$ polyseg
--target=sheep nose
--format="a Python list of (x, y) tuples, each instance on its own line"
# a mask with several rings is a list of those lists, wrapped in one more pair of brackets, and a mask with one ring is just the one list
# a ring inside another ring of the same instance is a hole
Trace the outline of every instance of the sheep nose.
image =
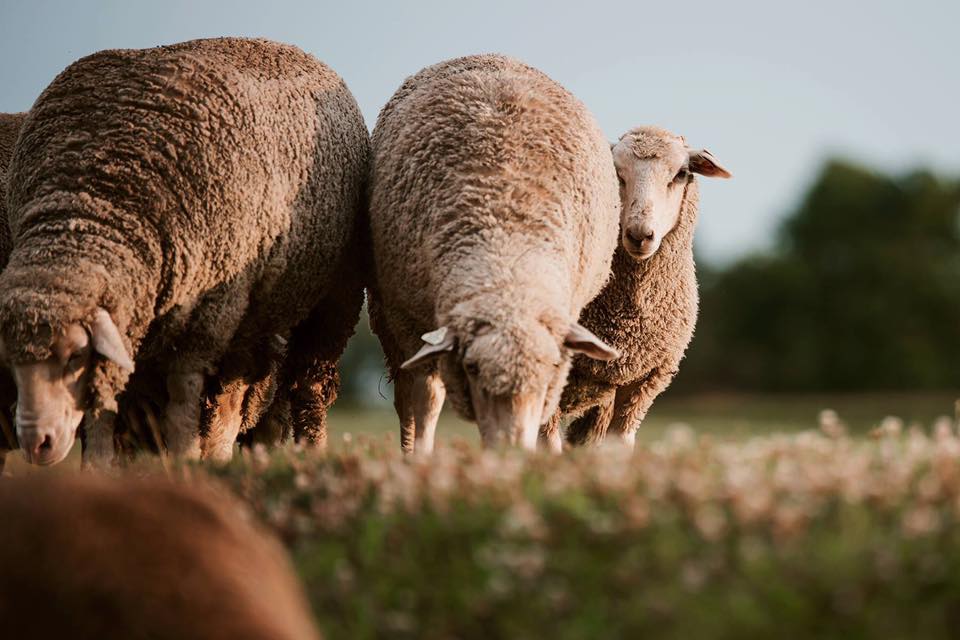
[(649, 243), (654, 239), (655, 233), (652, 229), (646, 226), (627, 228), (627, 239), (638, 249), (642, 249), (644, 245)]
[(18, 439), (22, 450), (28, 462), (35, 464), (41, 463), (53, 452), (55, 443), (55, 436), (51, 433), (34, 429), (18, 431)]

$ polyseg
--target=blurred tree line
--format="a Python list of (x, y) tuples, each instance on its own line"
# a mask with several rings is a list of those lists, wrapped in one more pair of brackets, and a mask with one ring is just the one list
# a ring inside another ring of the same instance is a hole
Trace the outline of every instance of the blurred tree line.
[(915, 171), (899, 176), (884, 175), (844, 161), (828, 161), (793, 213), (782, 224), (775, 246), (769, 253), (749, 256), (721, 270), (700, 269), (702, 303), (697, 333), (677, 380), (681, 390), (726, 389), (769, 391), (830, 391), (896, 389), (940, 389), (960, 387), (960, 182), (942, 179), (927, 171)]
[[(895, 176), (885, 175), (845, 161), (835, 160), (826, 163), (793, 213), (783, 223), (773, 248), (766, 253), (751, 255), (720, 269), (697, 263), (701, 289), (701, 311), (696, 334), (672, 390), (817, 391), (960, 388), (960, 181), (944, 179), (926, 170)], [(342, 363), (344, 401), (381, 402), (393, 392), (384, 373), (381, 351), (364, 317)]]

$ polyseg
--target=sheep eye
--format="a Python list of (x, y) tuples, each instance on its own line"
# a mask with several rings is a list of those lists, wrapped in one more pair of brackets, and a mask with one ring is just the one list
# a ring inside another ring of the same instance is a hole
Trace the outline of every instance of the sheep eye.
[(83, 361), (83, 350), (77, 351), (71, 354), (67, 361), (67, 369), (72, 370), (78, 369), (82, 365)]
[(685, 181), (689, 178), (690, 174), (689, 170), (685, 168), (681, 168), (673, 179), (672, 183), (679, 183)]
[(623, 177), (618, 173), (617, 175), (618, 181), (620, 186), (623, 187), (625, 186), (625, 181)]
[(475, 362), (464, 363), (464, 369), (467, 374), (471, 376), (475, 376), (479, 374), (479, 367)]

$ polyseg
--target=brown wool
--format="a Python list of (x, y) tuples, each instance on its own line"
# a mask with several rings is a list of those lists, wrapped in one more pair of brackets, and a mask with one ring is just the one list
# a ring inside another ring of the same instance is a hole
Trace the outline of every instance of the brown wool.
[(239, 640), (309, 640), (318, 638), (304, 595), (281, 545), (252, 524), (245, 508), (225, 492), (199, 486), (189, 487), (155, 479), (115, 479), (92, 476), (61, 475), (14, 478), (0, 483), (0, 511), (6, 516), (0, 534), (0, 618), (11, 637), (92, 639), (113, 638), (172, 640), (231, 638)]
[[(262, 40), (220, 38), (138, 50), (106, 50), (81, 59), (65, 69), (39, 97), (25, 123), (10, 167), (9, 218), (15, 246), (0, 282), (0, 336), (12, 358), (36, 359), (49, 353), (49, 333), (75, 322), (88, 322), (97, 306), (107, 308), (137, 366), (132, 388), (156, 388), (172, 370), (217, 373), (216, 386), (280, 375), (283, 402), (299, 402), (307, 415), (322, 415), (336, 393), (336, 363), (358, 319), (362, 298), (359, 226), (370, 140), (357, 103), (340, 77), (325, 65), (295, 47)], [(93, 376), (94, 408), (116, 410), (116, 396), (127, 387), (128, 376), (112, 363), (100, 362)], [(270, 346), (276, 335), (294, 341), (282, 373), (265, 359), (278, 352)]]

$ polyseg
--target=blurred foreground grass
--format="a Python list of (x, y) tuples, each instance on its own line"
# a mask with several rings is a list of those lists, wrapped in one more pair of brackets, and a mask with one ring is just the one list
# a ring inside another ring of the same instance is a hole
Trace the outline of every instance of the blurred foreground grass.
[(960, 629), (960, 444), (952, 394), (920, 396), (712, 397), (664, 400), (653, 409), (634, 452), (608, 448), (579, 450), (556, 456), (479, 450), (475, 427), (445, 416), (438, 453), (427, 458), (399, 454), (393, 413), (337, 409), (331, 416), (331, 448), (326, 454), (287, 447), (273, 452), (248, 450), (226, 467), (188, 467), (185, 478), (212, 476), (240, 495), (289, 548), (327, 638), (754, 638), (950, 638)]
[(290, 548), (327, 638), (914, 638), (954, 638), (960, 622), (960, 443), (954, 420), (942, 419), (924, 429), (888, 420), (874, 437), (848, 436), (829, 420), (820, 430), (728, 440), (696, 436), (688, 427), (671, 427), (662, 438), (640, 443), (633, 453), (619, 449), (578, 450), (563, 456), (526, 456), (516, 451), (484, 451), (462, 440), (442, 445), (432, 457), (403, 457), (388, 439), (360, 436), (325, 456), (292, 448), (274, 452), (254, 451), (211, 473), (241, 495)]

